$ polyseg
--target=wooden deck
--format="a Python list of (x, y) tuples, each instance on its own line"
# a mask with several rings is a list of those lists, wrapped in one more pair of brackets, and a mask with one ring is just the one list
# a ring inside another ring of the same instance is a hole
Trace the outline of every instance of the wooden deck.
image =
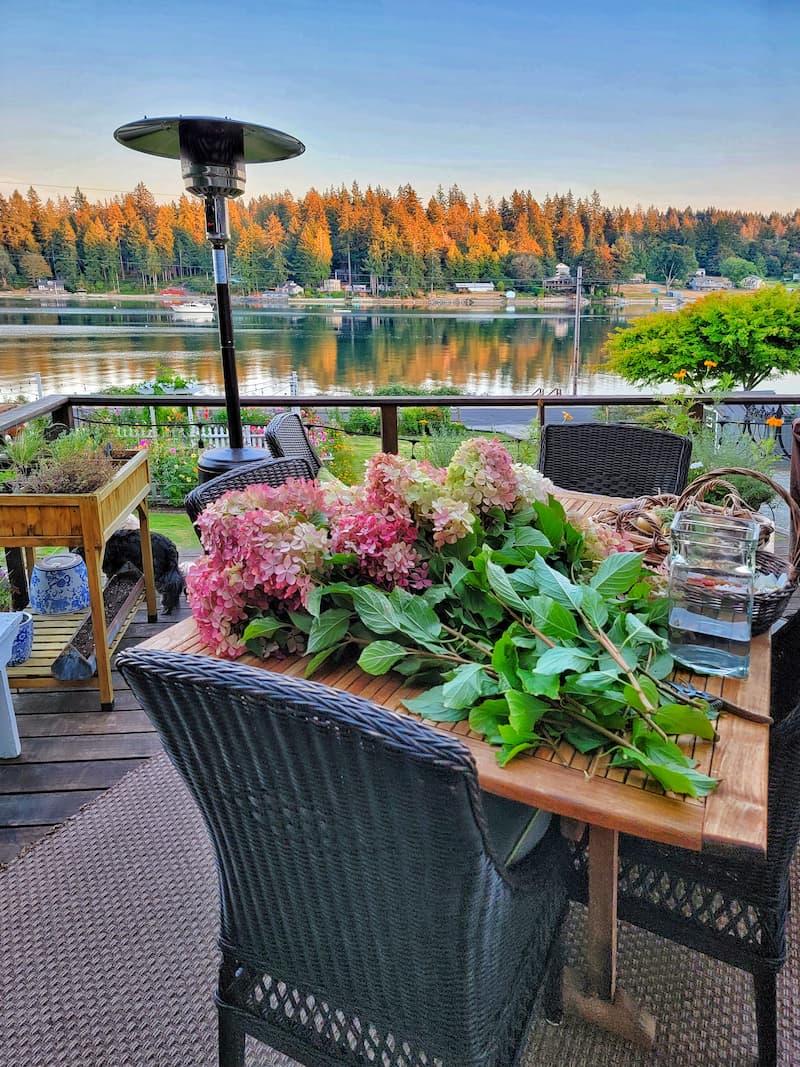
[[(43, 836), (105, 791), (125, 774), (162, 749), (148, 719), (118, 671), (112, 673), (116, 701), (112, 712), (101, 712), (98, 688), (64, 688), (53, 678), (52, 688), (12, 691), (22, 749), (22, 755), (12, 760), (0, 760), (0, 865), (7, 863), (25, 846)], [(185, 598), (178, 613), (169, 616), (160, 615), (157, 624), (147, 624), (144, 603), (119, 644), (119, 651), (154, 635), (190, 614)]]

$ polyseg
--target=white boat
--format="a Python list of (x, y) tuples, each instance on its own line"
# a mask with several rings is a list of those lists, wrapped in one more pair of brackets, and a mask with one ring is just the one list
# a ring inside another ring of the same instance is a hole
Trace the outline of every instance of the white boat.
[(177, 316), (191, 315), (204, 316), (212, 316), (214, 312), (214, 305), (208, 302), (198, 301), (192, 301), (183, 303), (171, 305), (172, 313)]

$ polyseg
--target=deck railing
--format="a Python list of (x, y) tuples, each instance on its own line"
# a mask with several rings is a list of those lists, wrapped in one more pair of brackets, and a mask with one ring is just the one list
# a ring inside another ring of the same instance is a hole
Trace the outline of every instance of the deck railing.
[[(541, 427), (548, 421), (562, 421), (561, 413), (567, 408), (591, 407), (609, 409), (660, 405), (665, 401), (662, 395), (615, 395), (507, 396), (429, 396), (332, 396), (328, 395), (294, 396), (257, 395), (241, 397), (241, 407), (278, 410), (293, 407), (310, 411), (359, 408), (378, 409), (380, 413), (382, 448), (388, 452), (397, 452), (399, 441), (398, 416), (401, 409), (408, 407), (447, 407), (459, 410), (474, 408), (523, 409)], [(200, 396), (175, 393), (158, 395), (53, 394), (0, 413), (0, 435), (43, 415), (51, 415), (53, 421), (75, 426), (80, 420), (79, 411), (102, 408), (192, 406), (206, 409), (226, 407), (224, 396)], [(721, 405), (800, 405), (800, 394), (766, 394), (762, 392), (741, 392), (718, 396), (697, 397), (693, 413), (700, 418), (706, 406)], [(215, 444), (224, 442), (224, 429), (206, 423), (203, 427), (203, 443)], [(212, 432), (206, 438), (206, 427)]]

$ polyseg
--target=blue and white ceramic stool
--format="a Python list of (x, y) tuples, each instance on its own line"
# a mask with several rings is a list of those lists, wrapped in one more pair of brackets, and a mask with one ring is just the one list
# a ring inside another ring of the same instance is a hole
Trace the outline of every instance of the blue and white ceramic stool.
[(78, 612), (89, 607), (90, 599), (87, 570), (84, 560), (78, 555), (73, 553), (57, 553), (39, 559), (34, 567), (30, 583), (30, 605), (33, 610), (42, 614), (58, 614)]

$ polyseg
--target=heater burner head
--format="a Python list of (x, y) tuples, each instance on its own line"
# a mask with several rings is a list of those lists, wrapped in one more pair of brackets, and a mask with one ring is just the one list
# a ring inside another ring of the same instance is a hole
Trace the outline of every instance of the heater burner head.
[(203, 197), (212, 196), (237, 197), (245, 191), (245, 164), (280, 160), (297, 156), (306, 149), (301, 142), (287, 134), (270, 128), (224, 118), (180, 117), (145, 119), (121, 126), (114, 133), (115, 138), (126, 147), (149, 154), (169, 158), (180, 158), (185, 186), (191, 193)]

